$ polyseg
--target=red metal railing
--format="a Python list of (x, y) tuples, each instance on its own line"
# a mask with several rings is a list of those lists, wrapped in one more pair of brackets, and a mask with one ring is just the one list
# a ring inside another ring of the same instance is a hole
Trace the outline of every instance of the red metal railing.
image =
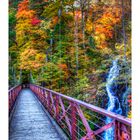
[(19, 86), (16, 86), (10, 89), (8, 93), (9, 93), (9, 113), (12, 111), (14, 104), (19, 93), (21, 89), (21, 85), (17, 85)]
[[(35, 85), (30, 85), (30, 89), (35, 93), (38, 98), (51, 115), (56, 121), (64, 131), (67, 135), (69, 139), (74, 140), (100, 140), (105, 140), (104, 136), (106, 132), (110, 130), (111, 129), (113, 129), (113, 133), (109, 135), (115, 140), (131, 140), (131, 120), (120, 115), (107, 111), (103, 109), (90, 104), (88, 104), (79, 100), (77, 100), (54, 91)], [(107, 117), (111, 118), (111, 122), (107, 124), (106, 124), (105, 118)]]

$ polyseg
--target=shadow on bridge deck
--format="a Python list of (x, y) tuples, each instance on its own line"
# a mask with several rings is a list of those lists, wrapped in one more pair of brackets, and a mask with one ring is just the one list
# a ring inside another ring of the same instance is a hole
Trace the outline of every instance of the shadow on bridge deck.
[(56, 129), (56, 127), (52, 122), (47, 114), (43, 109), (40, 103), (34, 94), (30, 89), (23, 89), (20, 94), (16, 102), (16, 105), (12, 114), (12, 116), (10, 120), (9, 131), (9, 139), (12, 140), (64, 140), (67, 138), (62, 136), (64, 136), (64, 134), (61, 135), (60, 132), (58, 134), (58, 129)]

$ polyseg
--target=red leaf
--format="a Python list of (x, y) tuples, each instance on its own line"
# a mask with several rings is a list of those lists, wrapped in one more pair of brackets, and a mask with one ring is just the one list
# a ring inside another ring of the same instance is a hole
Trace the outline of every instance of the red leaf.
[(32, 18), (31, 23), (33, 25), (37, 25), (42, 21), (40, 20), (35, 17), (36, 18)]

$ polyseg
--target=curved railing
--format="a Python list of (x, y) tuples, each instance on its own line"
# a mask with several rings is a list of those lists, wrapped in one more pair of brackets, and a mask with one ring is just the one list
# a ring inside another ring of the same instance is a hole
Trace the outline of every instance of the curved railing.
[(21, 89), (21, 85), (17, 85), (19, 86), (16, 86), (12, 88), (8, 91), (9, 101), (9, 114), (10, 114), (12, 110), (18, 95)]
[[(64, 95), (54, 91), (35, 85), (30, 84), (30, 88), (36, 95), (41, 102), (51, 115), (56, 121), (67, 135), (69, 139), (74, 140), (106, 140), (104, 136), (105, 136), (105, 133), (114, 140), (131, 140), (131, 120), (127, 118), (117, 114), (108, 111), (98, 107), (70, 97)], [(111, 121), (110, 123), (106, 124), (105, 120), (108, 116), (109, 117)], [(113, 131), (110, 132), (111, 128)]]

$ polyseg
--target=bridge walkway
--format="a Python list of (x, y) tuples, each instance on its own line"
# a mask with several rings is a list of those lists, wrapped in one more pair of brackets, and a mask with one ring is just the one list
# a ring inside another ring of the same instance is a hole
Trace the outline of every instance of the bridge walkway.
[(9, 139), (12, 140), (61, 140), (63, 139), (57, 131), (56, 127), (54, 126), (49, 117), (43, 109), (40, 103), (34, 94), (30, 89), (23, 89), (20, 93), (16, 102), (16, 104), (13, 111), (10, 123), (10, 132)]

